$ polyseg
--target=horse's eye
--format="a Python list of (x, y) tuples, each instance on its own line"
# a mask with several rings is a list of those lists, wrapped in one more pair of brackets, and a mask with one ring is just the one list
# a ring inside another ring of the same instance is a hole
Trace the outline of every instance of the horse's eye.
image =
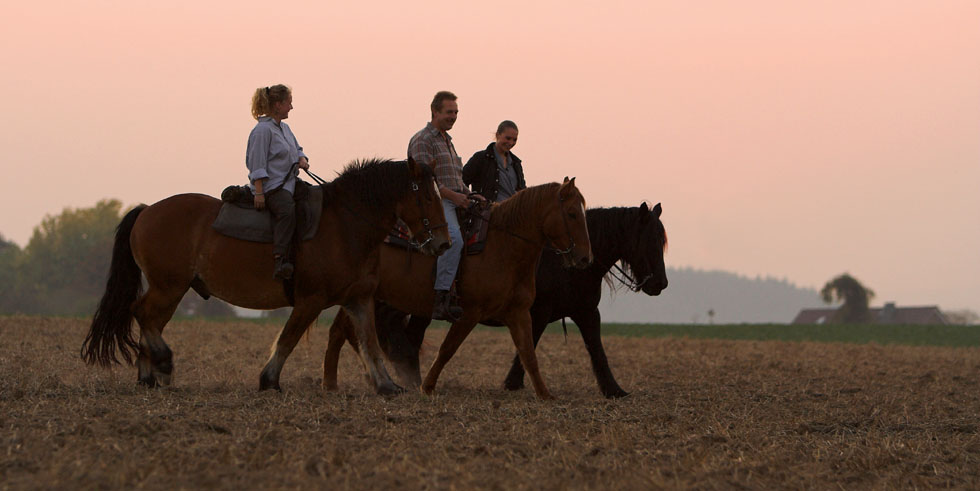
[(574, 212), (568, 212), (568, 217), (569, 215), (570, 219), (575, 220), (577, 218)]

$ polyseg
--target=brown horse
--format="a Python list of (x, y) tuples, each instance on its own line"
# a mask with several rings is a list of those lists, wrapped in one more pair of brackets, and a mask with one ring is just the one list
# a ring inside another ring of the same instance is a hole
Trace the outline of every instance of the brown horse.
[[(401, 379), (421, 388), (425, 393), (431, 393), (441, 371), (476, 324), (482, 320), (493, 319), (507, 325), (522, 362), (527, 369), (537, 395), (545, 400), (551, 398), (538, 369), (531, 332), (529, 309), (534, 300), (536, 264), (547, 242), (559, 248), (566, 265), (581, 268), (591, 263), (592, 256), (585, 216), (585, 201), (572, 180), (566, 179), (563, 184), (551, 183), (529, 188), (492, 207), (486, 245), (480, 254), (463, 257), (457, 284), (464, 313), (461, 319), (452, 325), (424, 381), (420, 383), (418, 373), (398, 373)], [(404, 312), (430, 316), (434, 299), (433, 280), (434, 258), (412, 253), (390, 246), (383, 246), (376, 298)], [(331, 327), (328, 347), (325, 353), (323, 386), (328, 389), (336, 389), (339, 352), (346, 338), (357, 351), (360, 332), (352, 329), (355, 320), (341, 311)]]
[[(182, 194), (135, 208), (124, 217), (117, 230), (107, 286), (81, 351), (86, 363), (107, 366), (116, 361), (116, 349), (130, 365), (136, 355), (139, 383), (149, 386), (170, 384), (173, 367), (172, 354), (161, 333), (189, 287), (206, 297), (211, 294), (234, 305), (256, 309), (274, 309), (290, 305), (282, 283), (273, 279), (272, 245), (244, 241), (220, 235), (211, 229), (222, 202), (202, 194)], [(363, 363), (379, 394), (399, 391), (384, 368), (375, 330), (373, 300), (382, 241), (399, 217), (407, 224), (414, 237), (425, 239), (420, 248), (427, 253), (437, 255), (449, 248), (449, 235), (433, 175), (429, 167), (410, 162), (372, 161), (350, 163), (333, 182), (323, 184), (324, 206), (316, 236), (297, 247), (293, 310), (273, 347), (272, 355), (260, 375), (260, 389), (278, 388), (282, 366), (301, 336), (324, 308), (339, 304), (350, 317), (361, 341)], [(134, 315), (141, 329), (138, 343), (134, 340), (131, 327)], [(145, 276), (148, 290), (142, 293), (141, 273)]]

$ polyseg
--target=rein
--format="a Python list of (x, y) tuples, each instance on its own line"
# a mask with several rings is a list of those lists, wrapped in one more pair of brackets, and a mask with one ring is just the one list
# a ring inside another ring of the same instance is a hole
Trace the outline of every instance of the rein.
[[(423, 209), (419, 192), (420, 188), (417, 181), (412, 180), (411, 185), (411, 190), (415, 193), (416, 201), (422, 216), (422, 223), (428, 236), (424, 241), (418, 242), (413, 236), (409, 241), (411, 246), (416, 247), (420, 250), (426, 245), (434, 240), (434, 230), (443, 227), (448, 227), (448, 223), (435, 227), (430, 227), (430, 222), (423, 212)], [(391, 231), (379, 226), (375, 223), (368, 220), (355, 210), (344, 200), (340, 200), (343, 207), (355, 217), (365, 223), (370, 225), (375, 228), (383, 231), (387, 236)], [(307, 169), (303, 169), (305, 173), (321, 186), (325, 186), (328, 182)]]

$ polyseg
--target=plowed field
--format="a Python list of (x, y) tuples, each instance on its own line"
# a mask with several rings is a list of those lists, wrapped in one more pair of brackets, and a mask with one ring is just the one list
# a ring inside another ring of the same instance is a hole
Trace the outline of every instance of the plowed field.
[[(257, 392), (258, 376), (279, 328), (250, 322), (173, 322), (164, 333), (175, 353), (175, 384), (153, 391), (135, 386), (136, 368), (90, 369), (77, 357), (87, 320), (9, 317), (0, 319), (0, 488), (346, 488), (639, 489), (662, 488), (816, 488), (821, 489), (980, 488), (980, 349), (833, 344), (607, 337), (605, 342), (615, 375), (631, 397), (608, 401), (599, 395), (581, 339), (572, 327), (567, 344), (560, 335), (545, 334), (538, 352), (545, 379), (558, 401), (540, 402), (529, 389), (510, 393), (499, 388), (514, 352), (508, 334), (474, 331), (444, 371), (433, 397), (410, 393), (385, 399), (371, 393), (354, 352), (346, 347), (341, 360), (341, 392), (329, 393), (319, 389), (320, 368), (327, 325), (316, 326), (290, 357), (282, 376), (283, 392)], [(445, 331), (430, 330), (425, 368)]]

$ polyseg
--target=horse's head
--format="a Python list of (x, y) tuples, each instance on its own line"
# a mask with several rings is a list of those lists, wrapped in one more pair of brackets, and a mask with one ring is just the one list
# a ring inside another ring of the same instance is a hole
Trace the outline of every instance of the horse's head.
[(441, 200), (432, 170), (426, 165), (417, 163), (412, 158), (407, 163), (410, 176), (410, 189), (396, 204), (396, 214), (408, 227), (412, 235), (412, 240), (418, 244), (423, 253), (438, 256), (450, 248), (450, 238)]
[(623, 262), (631, 273), (635, 282), (632, 288), (652, 296), (659, 295), (667, 286), (668, 282), (666, 274), (664, 256), (667, 246), (667, 238), (665, 229), (660, 219), (662, 208), (660, 203), (650, 209), (645, 202), (639, 208), (639, 212), (634, 225), (634, 240), (624, 253)]
[(564, 267), (586, 268), (593, 260), (585, 212), (585, 200), (575, 185), (575, 178), (570, 179), (566, 178), (559, 188), (557, 198), (552, 209), (547, 213), (543, 226), (544, 235), (555, 248), (555, 252), (561, 255)]

